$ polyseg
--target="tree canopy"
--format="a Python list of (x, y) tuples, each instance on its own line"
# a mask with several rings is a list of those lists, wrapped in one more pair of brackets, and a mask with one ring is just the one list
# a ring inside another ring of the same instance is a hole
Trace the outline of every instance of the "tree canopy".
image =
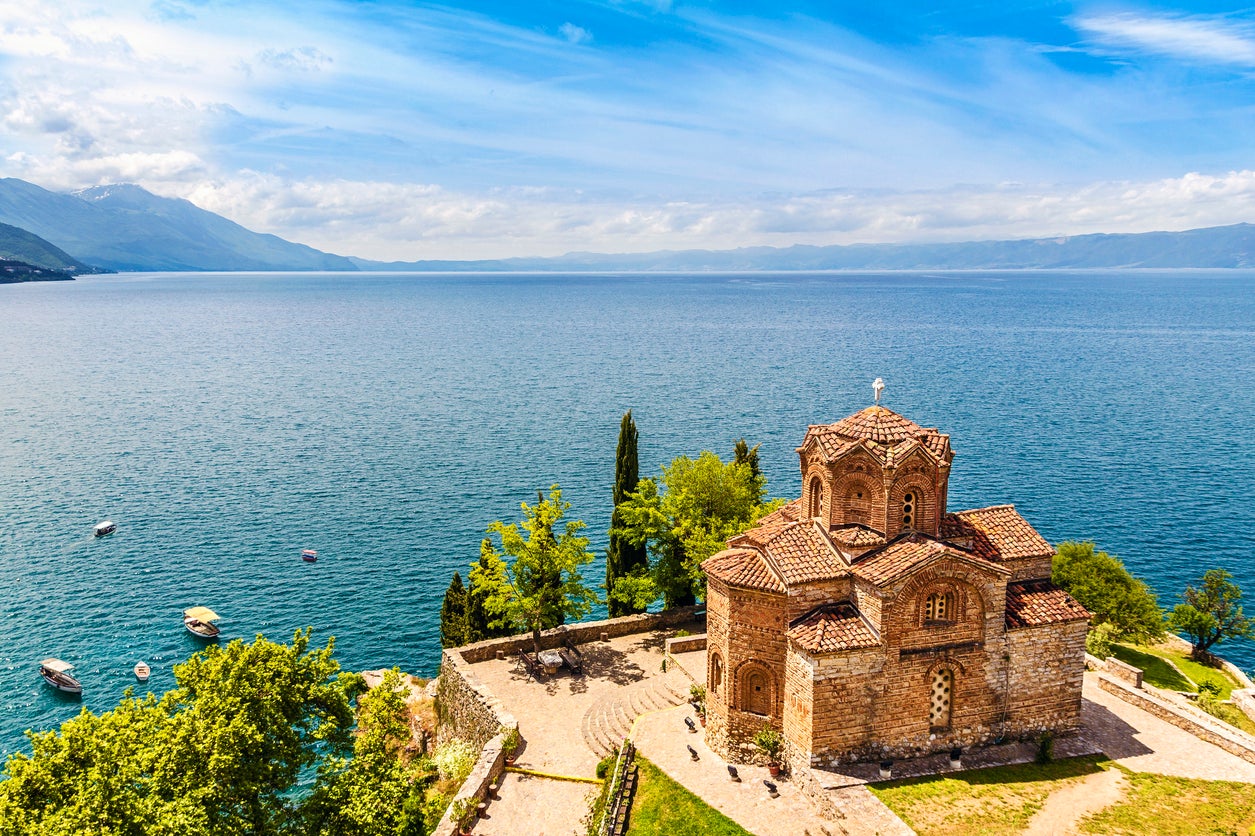
[(1216, 568), (1204, 572), (1199, 589), (1189, 585), (1182, 595), (1184, 602), (1176, 605), (1169, 617), (1169, 627), (1187, 634), (1193, 646), (1193, 656), (1200, 661), (1210, 661), (1210, 647), (1226, 639), (1255, 636), (1255, 619), (1244, 616), (1241, 604), (1242, 592), (1239, 586), (1231, 581), (1232, 575), (1225, 570)]
[(638, 432), (630, 409), (622, 418), (616, 454), (616, 470), (612, 496), (613, 508), (606, 559), (606, 582), (608, 614), (613, 617), (644, 611), (632, 598), (616, 597), (614, 591), (618, 579), (624, 575), (639, 576), (648, 569), (648, 555), (644, 543), (633, 541), (624, 536), (621, 506), (637, 488), (639, 483)]
[(301, 796), (294, 791), (301, 776), (328, 758), (344, 757), (351, 749), (354, 718), (351, 701), (365, 687), (359, 675), (341, 673), (332, 655), (333, 639), (323, 648), (309, 649), (310, 631), (300, 631), (288, 646), (263, 639), (207, 648), (173, 668), (177, 687), (160, 698), (150, 695), (139, 700), (128, 693), (116, 709), (98, 715), (85, 710), (56, 731), (30, 734), (32, 753), (10, 756), (0, 783), (0, 836), (89, 833), (105, 836), (162, 836), (197, 832), (217, 836), (265, 836), (299, 832)]
[(1096, 549), (1094, 543), (1069, 541), (1059, 544), (1052, 566), (1052, 581), (1071, 595), (1093, 614), (1095, 625), (1110, 624), (1105, 633), (1109, 639), (1143, 642), (1162, 640), (1165, 635), (1163, 614), (1153, 590), (1143, 581), (1131, 575), (1118, 557)]
[(742, 442), (735, 461), (724, 463), (714, 452), (704, 451), (695, 460), (683, 455), (662, 468), (661, 480), (644, 479), (621, 506), (622, 536), (629, 541), (646, 544), (653, 559), (651, 570), (620, 579), (614, 593), (641, 608), (661, 596), (667, 608), (693, 603), (704, 588), (700, 563), (725, 547), (726, 540), (750, 528), (762, 516), (780, 505), (779, 501), (763, 504), (766, 480), (757, 470), (757, 447), (750, 448)]
[(455, 572), (442, 600), (440, 620), (441, 645), (445, 648), (460, 646), (465, 643), (467, 621), (466, 617), (467, 595), (459, 573)]
[(501, 543), (500, 552), (491, 539), (484, 539), (481, 548), (481, 560), (471, 568), (472, 587), (484, 590), (484, 608), (492, 617), (491, 626), (520, 625), (531, 631), (538, 651), (540, 630), (560, 625), (568, 618), (577, 619), (587, 615), (598, 598), (584, 582), (580, 568), (593, 561), (594, 556), (588, 549), (589, 539), (580, 535), (586, 524), (578, 520), (563, 521), (570, 504), (564, 501), (558, 485), (553, 485), (548, 500), (539, 495), (536, 506), (520, 503), (525, 517), (520, 523), (507, 524), (497, 520), (488, 527), (488, 534), (497, 536)]

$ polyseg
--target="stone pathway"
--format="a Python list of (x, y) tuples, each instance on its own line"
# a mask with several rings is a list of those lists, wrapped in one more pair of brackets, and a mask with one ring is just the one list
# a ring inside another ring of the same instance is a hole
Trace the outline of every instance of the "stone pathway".
[(1023, 836), (1074, 836), (1078, 833), (1077, 825), (1081, 819), (1116, 803), (1123, 797), (1127, 784), (1125, 773), (1117, 769), (1105, 769), (1098, 773), (1087, 776), (1084, 780), (1056, 791), (1049, 796), (1041, 809), (1030, 821)]

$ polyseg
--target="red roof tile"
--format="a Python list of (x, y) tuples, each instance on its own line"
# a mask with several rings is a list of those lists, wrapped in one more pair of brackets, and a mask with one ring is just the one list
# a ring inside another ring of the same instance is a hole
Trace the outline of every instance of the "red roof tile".
[(1008, 584), (1006, 595), (1006, 624), (1009, 629), (1072, 621), (1087, 620), (1091, 614), (1077, 601), (1047, 580), (1033, 580)]
[(788, 585), (828, 579), (845, 576), (848, 572), (847, 565), (813, 520), (789, 524), (762, 545), (770, 563)]
[(918, 444), (939, 460), (947, 461), (950, 456), (948, 436), (933, 428), (924, 428), (883, 406), (872, 406), (830, 425), (814, 425), (808, 428), (802, 447), (814, 439), (824, 460), (833, 461), (860, 444), (887, 466), (893, 466), (904, 458)]
[(920, 534), (908, 534), (891, 542), (883, 548), (876, 549), (858, 558), (852, 567), (853, 574), (878, 586), (888, 583), (935, 559), (946, 556), (958, 559), (969, 563), (976, 562), (999, 574), (1008, 574), (1001, 567), (976, 558), (946, 544)]
[(848, 524), (830, 530), (830, 536), (837, 542), (848, 547), (871, 547), (882, 545), (886, 542), (882, 534), (868, 527), (857, 524)]
[(811, 653), (826, 653), (879, 646), (880, 642), (872, 629), (860, 616), (852, 604), (844, 602), (817, 609), (799, 619), (787, 633), (797, 646)]
[(802, 499), (799, 497), (760, 519), (755, 526), (775, 526), (801, 519)]
[(707, 574), (735, 586), (780, 593), (787, 591), (784, 584), (768, 566), (758, 552), (752, 549), (732, 548), (718, 553), (702, 563), (702, 568)]
[(1050, 556), (1054, 554), (1053, 548), (1015, 509), (1013, 505), (1000, 505), (948, 514), (943, 519), (941, 531), (943, 538), (952, 540), (971, 539), (971, 552), (984, 559), (999, 562), (1026, 558)]

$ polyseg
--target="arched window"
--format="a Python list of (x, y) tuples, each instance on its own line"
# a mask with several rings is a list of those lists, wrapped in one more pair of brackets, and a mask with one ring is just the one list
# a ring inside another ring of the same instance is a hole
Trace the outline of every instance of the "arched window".
[(771, 695), (770, 684), (767, 674), (762, 669), (753, 668), (746, 673), (743, 680), (741, 699), (741, 708), (745, 711), (763, 715), (771, 715)]
[(710, 686), (712, 694), (717, 693), (722, 683), (722, 661), (719, 653), (713, 653), (711, 657)]
[(954, 679), (952, 671), (945, 668), (941, 668), (932, 672), (930, 686), (930, 697), (929, 724), (932, 729), (944, 729), (949, 728), (950, 722)]
[(938, 621), (943, 622), (952, 622), (956, 620), (954, 594), (949, 592), (935, 592), (928, 595), (925, 601), (924, 612), (924, 622), (931, 622)]
[(823, 482), (817, 475), (810, 480), (809, 501), (809, 510), (808, 517), (813, 518), (822, 516), (823, 498)]
[(902, 515), (902, 529), (909, 529), (913, 528), (917, 515), (918, 504), (917, 499), (917, 495), (913, 490), (905, 494), (903, 498)]

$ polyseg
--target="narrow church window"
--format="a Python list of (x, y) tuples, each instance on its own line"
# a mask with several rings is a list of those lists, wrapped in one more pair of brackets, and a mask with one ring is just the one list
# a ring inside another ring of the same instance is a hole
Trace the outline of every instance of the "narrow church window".
[(930, 708), (929, 719), (930, 727), (937, 729), (948, 728), (950, 724), (952, 689), (953, 691), (953, 675), (951, 670), (942, 668), (933, 672), (931, 679)]
[(822, 513), (823, 487), (822, 482), (817, 476), (811, 479), (810, 488), (810, 497), (809, 518), (821, 517)]
[(722, 677), (722, 661), (719, 655), (716, 653), (712, 655), (711, 678), (711, 688), (712, 692), (717, 693), (721, 685)]
[(924, 617), (925, 622), (938, 621), (955, 621), (953, 594), (949, 593), (935, 593), (928, 595), (925, 602)]
[(915, 520), (915, 512), (917, 505), (916, 495), (912, 492), (907, 492), (903, 499), (902, 528), (907, 529), (912, 528)]

